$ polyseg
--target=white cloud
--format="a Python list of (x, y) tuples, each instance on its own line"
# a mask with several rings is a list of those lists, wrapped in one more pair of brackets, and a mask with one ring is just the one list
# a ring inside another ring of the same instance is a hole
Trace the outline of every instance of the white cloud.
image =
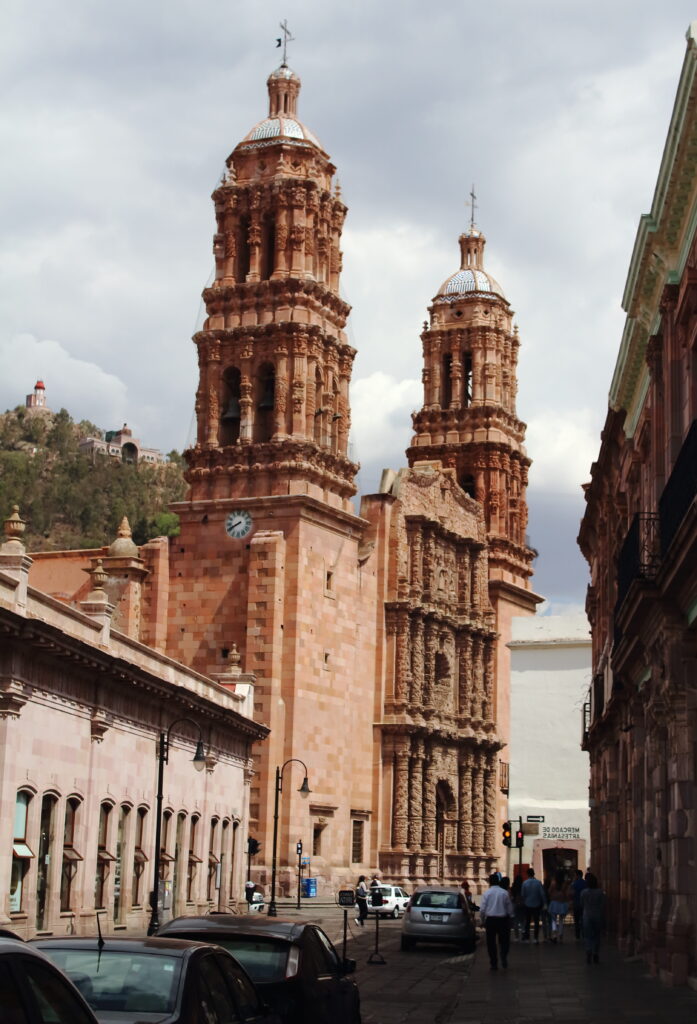
[(383, 371), (377, 371), (367, 377), (353, 381), (351, 391), (352, 429), (351, 435), (353, 456), (359, 461), (382, 462), (386, 466), (398, 467), (405, 464), (404, 451), (411, 440), (410, 413), (422, 405), (422, 385), (416, 380), (398, 380)]
[(598, 452), (597, 413), (587, 408), (573, 409), (548, 408), (535, 414), (529, 421), (526, 436), (526, 449), (532, 454), (533, 464), (530, 474), (531, 487), (539, 492), (579, 494), (582, 483), (590, 478), (590, 467)]

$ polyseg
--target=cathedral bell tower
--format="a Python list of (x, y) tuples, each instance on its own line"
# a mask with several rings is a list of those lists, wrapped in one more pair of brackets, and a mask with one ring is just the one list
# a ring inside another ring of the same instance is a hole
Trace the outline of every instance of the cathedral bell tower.
[(527, 509), (526, 491), (530, 461), (524, 447), (525, 425), (516, 414), (517, 368), (519, 344), (517, 327), (512, 326), (513, 313), (500, 285), (484, 269), (485, 236), (473, 226), (460, 237), (461, 267), (442, 284), (429, 309), (430, 318), (422, 332), (424, 405), (413, 417), (414, 436), (407, 455), (410, 464), (432, 458), (455, 470), (458, 482), (465, 492), (480, 502), (484, 508), (489, 548), (489, 576), (527, 591), (534, 553), (526, 544)]
[(199, 386), (196, 397), (197, 440), (187, 457), (191, 499), (252, 497), (264, 495), (308, 494), (335, 507), (349, 510), (357, 467), (347, 457), (350, 422), (349, 385), (355, 350), (348, 345), (344, 330), (350, 308), (339, 296), (341, 232), (346, 212), (338, 184), (331, 183), (336, 169), (314, 135), (296, 117), (301, 82), (285, 63), (268, 77), (269, 112), (231, 152), (224, 177), (213, 194), (217, 227), (214, 238), (215, 280), (203, 293), (207, 316), (202, 330), (194, 336), (199, 358)]

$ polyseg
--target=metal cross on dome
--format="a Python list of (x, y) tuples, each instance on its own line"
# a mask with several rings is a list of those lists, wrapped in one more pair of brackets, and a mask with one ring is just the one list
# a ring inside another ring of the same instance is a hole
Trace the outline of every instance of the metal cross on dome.
[(475, 226), (475, 211), (477, 208), (475, 188), (473, 183), (471, 190), (469, 194), (470, 196), (470, 202), (469, 204), (471, 208), (470, 229), (473, 230)]
[(294, 40), (287, 25), (287, 18), (280, 24), (280, 27), (283, 33), (283, 38), (277, 38), (276, 44), (277, 48), (283, 46), (283, 54), (282, 65), (283, 67), (287, 66), (287, 44)]

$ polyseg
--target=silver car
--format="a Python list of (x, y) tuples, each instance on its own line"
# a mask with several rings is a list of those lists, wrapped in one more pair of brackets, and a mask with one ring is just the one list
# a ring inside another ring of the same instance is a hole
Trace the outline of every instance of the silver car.
[(438, 886), (419, 887), (415, 891), (405, 909), (402, 925), (401, 948), (405, 950), (413, 949), (417, 942), (430, 942), (454, 944), (461, 948), (463, 952), (474, 953), (476, 938), (475, 926), (464, 891), (456, 887)]
[(409, 896), (401, 887), (382, 883), (376, 888), (382, 898), (382, 904), (378, 906), (374, 906), (371, 901), (372, 896), (375, 890), (372, 886), (369, 890), (368, 912), (395, 919), (401, 916), (409, 900)]

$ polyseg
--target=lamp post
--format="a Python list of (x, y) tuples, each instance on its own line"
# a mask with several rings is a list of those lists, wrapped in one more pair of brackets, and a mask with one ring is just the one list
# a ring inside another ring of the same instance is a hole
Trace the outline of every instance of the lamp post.
[(206, 760), (201, 728), (199, 724), (193, 719), (183, 717), (174, 721), (165, 732), (161, 732), (159, 736), (158, 755), (158, 778), (156, 800), (156, 826), (153, 877), (153, 886), (150, 896), (151, 914), (147, 934), (152, 936), (159, 927), (159, 904), (158, 906), (161, 845), (162, 813), (164, 770), (164, 765), (168, 763), (170, 740), (170, 735), (174, 727), (184, 722), (188, 722), (198, 730), (199, 735), (193, 760), (194, 768), (200, 772), (205, 766)]
[(276, 767), (274, 821), (272, 851), (272, 865), (271, 898), (266, 916), (277, 916), (277, 909), (275, 900), (276, 884), (277, 850), (278, 821), (279, 811), (279, 796), (282, 790), (282, 780), (283, 772), (288, 764), (295, 762), (303, 766), (305, 773), (302, 784), (298, 791), (305, 797), (310, 794), (307, 772), (307, 768), (302, 760), (295, 758), (290, 758), (280, 767)]

